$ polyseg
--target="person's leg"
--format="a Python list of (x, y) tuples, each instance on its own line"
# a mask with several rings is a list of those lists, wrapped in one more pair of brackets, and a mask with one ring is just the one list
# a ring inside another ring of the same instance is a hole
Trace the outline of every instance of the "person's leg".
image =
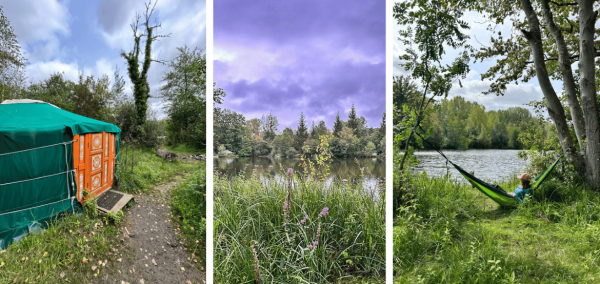
[(515, 196), (515, 193), (513, 192), (507, 192), (509, 195), (514, 196)]

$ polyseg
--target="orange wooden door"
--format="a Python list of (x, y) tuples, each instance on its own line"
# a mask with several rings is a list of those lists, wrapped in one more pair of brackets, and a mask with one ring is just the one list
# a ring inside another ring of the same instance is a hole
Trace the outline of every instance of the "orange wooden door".
[(84, 204), (83, 195), (84, 189), (90, 193), (90, 197), (94, 197), (111, 188), (114, 180), (114, 173), (116, 150), (116, 135), (112, 133), (100, 132), (102, 133), (88, 133), (75, 136), (73, 145), (74, 163), (76, 166), (77, 192), (77, 199)]

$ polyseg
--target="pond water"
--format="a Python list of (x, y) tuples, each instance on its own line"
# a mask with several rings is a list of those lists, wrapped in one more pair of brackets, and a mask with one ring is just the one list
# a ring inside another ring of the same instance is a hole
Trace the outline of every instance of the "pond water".
[[(219, 172), (228, 176), (236, 176), (244, 173), (247, 177), (251, 176), (254, 170), (262, 177), (267, 176), (272, 176), (278, 179), (285, 178), (285, 173), (288, 168), (293, 168), (296, 173), (304, 173), (302, 162), (299, 158), (280, 158), (258, 157), (244, 157), (224, 158), (214, 158), (214, 169)], [(342, 158), (334, 157), (332, 162), (329, 165), (329, 175), (326, 183), (330, 183), (334, 180), (341, 180), (345, 179), (351, 183), (362, 182), (365, 188), (373, 188), (385, 178), (385, 159), (379, 158), (347, 158), (349, 157)], [(364, 177), (360, 180), (361, 168), (363, 168)]]
[[(475, 176), (487, 181), (494, 181), (498, 182), (509, 179), (511, 176), (521, 174), (526, 168), (527, 162), (517, 157), (518, 150), (499, 150), (491, 149), (489, 150), (442, 150), (448, 159), (468, 172), (475, 171)], [(413, 167), (413, 170), (420, 172), (425, 171), (430, 176), (442, 177), (448, 173), (455, 179), (464, 180), (461, 174), (450, 164), (446, 164), (446, 160), (436, 151), (419, 151), (414, 154), (420, 160), (419, 164)]]

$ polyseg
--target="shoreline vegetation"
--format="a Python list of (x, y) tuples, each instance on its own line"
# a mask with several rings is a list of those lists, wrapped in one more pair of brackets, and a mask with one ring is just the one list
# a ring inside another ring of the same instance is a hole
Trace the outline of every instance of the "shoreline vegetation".
[[(446, 149), (466, 150), (471, 149), (500, 149), (529, 150), (530, 146), (527, 140), (531, 140), (531, 135), (541, 136), (550, 141), (557, 141), (557, 135), (555, 127), (543, 117), (542, 113), (536, 110), (536, 117), (531, 113), (529, 109), (521, 107), (511, 107), (507, 109), (495, 110), (486, 110), (485, 106), (466, 100), (459, 95), (450, 99), (444, 98), (434, 102), (425, 111), (425, 116), (419, 128), (426, 129), (431, 129), (425, 140), (429, 143), (422, 143), (423, 150)], [(397, 105), (395, 124), (410, 116), (410, 110), (418, 108), (418, 100), (421, 95), (416, 88), (416, 84), (407, 76), (394, 76), (394, 101)], [(403, 127), (395, 127), (395, 134), (399, 134)], [(417, 142), (411, 140), (410, 145), (417, 148)], [(405, 141), (401, 141), (401, 147), (405, 148)], [(398, 103), (407, 106), (402, 108)], [(553, 150), (557, 148), (552, 145)]]
[[(597, 263), (600, 257), (600, 247), (597, 241), (600, 236), (599, 210), (600, 196), (597, 192), (588, 189), (579, 181), (569, 178), (567, 173), (558, 171), (516, 209), (504, 209), (468, 184), (442, 178), (429, 177), (425, 174), (414, 174), (400, 175), (395, 182), (395, 194), (401, 201), (394, 210), (394, 283), (543, 283), (548, 282), (597, 283), (600, 277)], [(507, 190), (513, 190), (519, 182), (514, 178), (499, 184)]]
[(314, 283), (385, 283), (385, 205), (384, 190), (362, 190), (361, 183), (349, 184), (337, 179), (326, 189), (319, 178), (307, 179), (289, 169), (284, 180), (267, 177), (259, 178), (256, 173), (247, 178), (242, 174), (232, 177), (215, 174), (214, 182), (215, 206), (214, 236), (215, 240), (214, 261), (215, 281), (235, 283)]
[[(357, 115), (354, 104), (349, 113), (347, 121), (343, 121), (338, 111), (338, 113), (331, 129), (327, 127), (326, 123), (322, 120), (317, 123), (313, 120), (310, 128), (303, 113), (301, 113), (297, 128), (286, 127), (283, 131), (278, 130), (279, 124), (277, 117), (271, 113), (261, 118), (254, 118), (247, 120), (244, 115), (226, 108), (214, 107), (214, 152), (220, 157), (236, 156), (243, 157), (275, 156), (288, 157), (303, 155), (316, 155), (323, 139), (327, 139), (328, 144), (326, 146), (332, 155), (336, 157), (365, 157), (385, 155), (385, 112), (383, 116), (379, 127), (368, 127), (366, 119)], [(220, 96), (225, 96), (223, 89), (218, 89), (214, 92)], [(217, 98), (216, 102), (222, 102), (222, 98)]]

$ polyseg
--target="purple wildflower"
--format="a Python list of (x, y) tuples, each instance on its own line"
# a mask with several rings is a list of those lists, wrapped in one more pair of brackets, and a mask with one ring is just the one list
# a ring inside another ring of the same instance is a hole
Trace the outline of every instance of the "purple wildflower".
[(305, 224), (308, 219), (309, 221), (309, 217), (308, 215), (304, 215), (306, 216), (300, 221), (301, 222), (297, 224), (299, 225), (300, 224), (304, 225)]
[(293, 169), (291, 168), (290, 167), (287, 171), (287, 175), (290, 176), (293, 174)]
[(319, 213), (318, 217), (320, 218), (326, 216), (328, 213), (329, 209), (330, 208), (326, 207)]

